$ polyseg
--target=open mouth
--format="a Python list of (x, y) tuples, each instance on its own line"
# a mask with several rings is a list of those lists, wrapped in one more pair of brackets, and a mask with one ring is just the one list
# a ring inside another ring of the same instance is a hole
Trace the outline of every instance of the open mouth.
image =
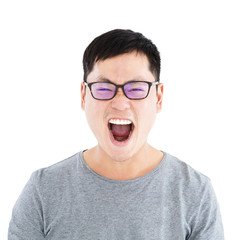
[(134, 127), (133, 123), (129, 120), (111, 119), (110, 118), (108, 125), (108, 127), (115, 141), (122, 142), (123, 142), (129, 139), (131, 135), (134, 128)]

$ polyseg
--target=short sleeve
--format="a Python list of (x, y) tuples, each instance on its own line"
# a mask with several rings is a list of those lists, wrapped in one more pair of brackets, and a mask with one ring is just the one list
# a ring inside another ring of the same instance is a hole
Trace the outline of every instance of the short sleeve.
[(199, 206), (194, 213), (194, 217), (193, 217), (191, 225), (192, 225), (192, 230), (188, 240), (224, 240), (224, 235), (222, 222), (219, 207), (214, 190), (213, 189), (210, 181), (209, 179), (207, 183), (205, 186), (201, 196), (200, 197)]
[(8, 240), (43, 240), (44, 238), (43, 214), (42, 208), (41, 199), (37, 185), (37, 176), (38, 174), (36, 170), (31, 176), (29, 180), (25, 186), (21, 194), (13, 207), (12, 216), (9, 226), (8, 233)]

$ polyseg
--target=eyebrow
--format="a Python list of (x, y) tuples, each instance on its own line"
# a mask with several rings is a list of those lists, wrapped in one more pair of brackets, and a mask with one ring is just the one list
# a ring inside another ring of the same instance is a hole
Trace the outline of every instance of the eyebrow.
[(113, 83), (112, 81), (107, 78), (100, 75), (96, 80), (100, 82), (104, 82)]
[[(114, 82), (105, 77), (100, 75), (96, 80), (100, 82), (114, 83)], [(134, 81), (147, 81), (141, 77), (136, 77), (138, 78), (134, 78), (125, 82), (126, 83)]]

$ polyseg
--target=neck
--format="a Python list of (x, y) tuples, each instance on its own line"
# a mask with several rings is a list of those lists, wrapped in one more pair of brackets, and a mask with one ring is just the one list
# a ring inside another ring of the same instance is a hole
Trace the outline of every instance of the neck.
[(127, 180), (137, 178), (142, 176), (146, 174), (155, 168), (161, 161), (163, 157), (163, 153), (155, 149), (146, 143), (141, 149), (141, 150), (132, 156), (122, 161), (117, 161), (111, 158), (99, 145), (85, 152), (84, 152), (83, 156), (85, 161), (90, 168), (97, 173), (107, 178), (117, 180)]

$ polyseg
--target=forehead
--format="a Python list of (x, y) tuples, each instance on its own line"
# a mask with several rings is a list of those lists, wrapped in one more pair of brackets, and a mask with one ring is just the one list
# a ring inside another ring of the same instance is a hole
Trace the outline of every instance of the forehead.
[(149, 62), (147, 57), (145, 54), (134, 52), (130, 52), (132, 53), (127, 53), (123, 54), (104, 60), (99, 61), (95, 63), (92, 72), (88, 76), (88, 82), (97, 81), (103, 79), (107, 79), (114, 82), (123, 83), (130, 80), (141, 80), (150, 81), (154, 78), (149, 68)]

